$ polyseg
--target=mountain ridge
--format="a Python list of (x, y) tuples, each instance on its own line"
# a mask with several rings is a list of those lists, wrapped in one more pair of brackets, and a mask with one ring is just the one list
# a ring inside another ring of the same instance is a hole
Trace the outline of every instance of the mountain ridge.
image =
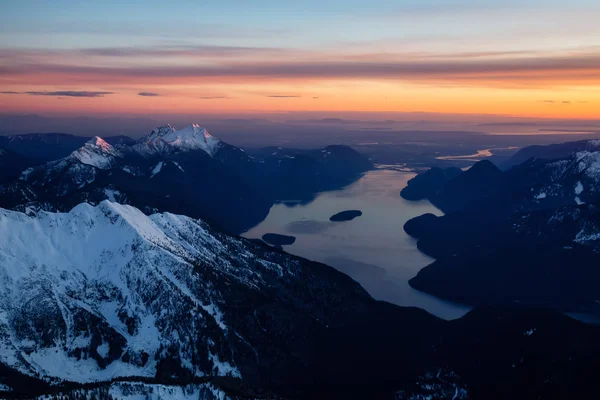
[(148, 213), (162, 210), (201, 218), (230, 233), (239, 234), (255, 225), (266, 216), (271, 205), (280, 200), (295, 198), (307, 201), (321, 191), (336, 189), (351, 182), (374, 166), (369, 160), (354, 150), (344, 146), (331, 146), (321, 151), (297, 151), (295, 156), (281, 157), (274, 155), (259, 158), (249, 155), (243, 150), (218, 140), (198, 125), (191, 125), (181, 131), (167, 125), (156, 129), (133, 144), (118, 143), (113, 146), (100, 138), (92, 138), (65, 157), (25, 169), (19, 179), (0, 184), (0, 206), (22, 210), (29, 208), (66, 211), (83, 201), (95, 204), (104, 199), (113, 199), (132, 204)]
[[(417, 197), (428, 197), (432, 203), (445, 212), (444, 216), (423, 215), (408, 221), (404, 228), (407, 233), (417, 238), (419, 250), (437, 259), (408, 282), (412, 287), (443, 298), (471, 305), (519, 303), (570, 311), (597, 313), (596, 300), (599, 293), (592, 283), (600, 279), (594, 266), (599, 262), (600, 214), (600, 141), (587, 141), (562, 144), (544, 149), (539, 153), (560, 154), (560, 158), (530, 158), (506, 171), (476, 163), (472, 168), (445, 182), (438, 182), (427, 178), (430, 174), (423, 174), (418, 180), (426, 183), (417, 187)], [(566, 149), (572, 151), (566, 155), (560, 153)]]

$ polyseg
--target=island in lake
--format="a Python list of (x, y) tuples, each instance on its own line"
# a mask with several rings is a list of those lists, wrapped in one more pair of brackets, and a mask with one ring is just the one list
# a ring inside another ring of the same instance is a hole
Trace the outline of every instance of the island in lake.
[(272, 233), (267, 233), (262, 236), (263, 241), (269, 244), (274, 246), (279, 247), (286, 245), (292, 245), (296, 241), (296, 237)]
[(346, 210), (348, 211), (343, 211), (336, 214), (331, 217), (330, 216), (330, 221), (337, 222), (345, 221), (349, 221), (354, 219), (360, 216), (362, 216), (362, 212), (358, 210)]

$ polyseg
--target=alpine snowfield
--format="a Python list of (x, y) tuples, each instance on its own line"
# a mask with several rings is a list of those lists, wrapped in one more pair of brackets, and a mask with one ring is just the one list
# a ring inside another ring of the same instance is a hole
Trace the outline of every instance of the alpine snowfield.
[(137, 144), (133, 146), (133, 150), (143, 156), (153, 156), (178, 151), (204, 150), (210, 157), (214, 156), (220, 147), (222, 142), (218, 139), (210, 135), (206, 129), (196, 124), (192, 124), (178, 131), (170, 125), (159, 127), (154, 130), (148, 135), (140, 139)]
[(230, 327), (221, 309), (224, 299), (212, 280), (200, 278), (213, 275), (219, 283), (237, 284), (252, 290), (265, 286), (269, 280), (293, 273), (293, 265), (282, 266), (246, 250), (241, 240), (221, 236), (217, 238), (202, 221), (166, 213), (147, 216), (133, 207), (104, 201), (96, 207), (83, 203), (68, 213), (41, 212), (32, 216), (0, 209), (0, 327), (0, 361), (27, 374), (81, 382), (109, 379), (120, 376), (155, 376), (160, 363), (167, 359), (194, 376), (215, 375), (241, 376), (231, 349), (223, 346), (224, 341), (250, 346), (240, 334)]

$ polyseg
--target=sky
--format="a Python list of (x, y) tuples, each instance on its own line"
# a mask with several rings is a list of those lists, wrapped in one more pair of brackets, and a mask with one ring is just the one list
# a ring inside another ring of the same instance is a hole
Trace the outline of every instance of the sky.
[(342, 113), (424, 113), (504, 115), (545, 118), (598, 119), (600, 108), (600, 2), (596, 0), (505, 0), (501, 1), (471, 0), (308, 0), (298, 1), (252, 0), (195, 1), (191, 0), (113, 0), (95, 1), (55, 0), (1, 0), (0, 5), (0, 113), (63, 115), (127, 115), (200, 114), (236, 116), (297, 112), (313, 112), (332, 117)]

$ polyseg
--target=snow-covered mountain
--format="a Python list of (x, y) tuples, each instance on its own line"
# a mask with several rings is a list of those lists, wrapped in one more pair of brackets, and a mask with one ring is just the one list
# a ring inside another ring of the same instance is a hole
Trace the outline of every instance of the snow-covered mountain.
[(403, 190), (402, 195), (408, 199), (428, 198), (437, 206), (445, 212), (452, 212), (464, 210), (471, 212), (478, 211), (496, 212), (501, 211), (503, 215), (512, 213), (577, 205), (600, 201), (600, 141), (587, 141), (561, 145), (578, 150), (557, 158), (532, 158), (503, 172), (489, 161), (481, 161), (475, 164), (468, 170), (463, 172), (450, 169), (440, 172), (454, 175), (450, 179), (444, 180), (434, 179), (433, 170), (422, 174), (410, 181), (407, 189)]
[(96, 136), (87, 142), (83, 146), (71, 153), (70, 157), (75, 158), (84, 164), (93, 166), (100, 169), (108, 169), (116, 165), (117, 165), (119, 159), (123, 159), (123, 155), (119, 152), (111, 145), (102, 139)]
[[(0, 136), (0, 146), (31, 160), (37, 161), (37, 163), (56, 160), (65, 157), (85, 144), (90, 138), (62, 133), (33, 133), (28, 134)], [(102, 137), (106, 142), (114, 146), (119, 145), (130, 145), (136, 142), (128, 136), (118, 135)]]
[(166, 154), (196, 150), (201, 150), (213, 157), (219, 149), (222, 143), (220, 140), (210, 135), (206, 129), (201, 127), (197, 123), (180, 130), (177, 130), (170, 125), (159, 127), (154, 130), (148, 135), (140, 139), (132, 148), (136, 152), (141, 155), (147, 157)]
[(504, 163), (503, 168), (509, 168), (521, 164), (533, 158), (537, 159), (550, 160), (563, 158), (577, 152), (592, 152), (597, 151), (600, 147), (600, 140), (595, 139), (593, 140), (586, 140), (546, 145), (538, 145), (528, 146), (520, 150)]
[(576, 204), (582, 204), (586, 202), (593, 202), (600, 199), (600, 141), (596, 141), (599, 145), (587, 148), (590, 150), (578, 151), (562, 159), (548, 161), (544, 160), (532, 160), (529, 166), (526, 162), (521, 168), (526, 171), (539, 168), (541, 180), (532, 190), (535, 199), (541, 202), (551, 202), (570, 199)]
[(105, 199), (131, 204), (149, 213), (159, 210), (173, 212), (203, 219), (228, 232), (238, 234), (260, 222), (266, 215), (271, 205), (282, 199), (305, 199), (320, 191), (334, 189), (349, 183), (373, 166), (367, 158), (346, 146), (331, 146), (321, 151), (298, 151), (296, 155), (282, 159), (277, 156), (255, 157), (210, 135), (204, 128), (193, 124), (179, 131), (168, 125), (153, 130), (150, 134), (131, 145), (124, 143), (112, 145), (97, 136), (65, 157), (26, 169), (17, 180), (10, 180), (0, 183), (0, 192), (8, 195), (0, 198), (0, 206), (19, 210), (40, 209), (67, 211), (83, 201), (96, 204)]
[[(107, 381), (121, 376), (178, 378), (212, 376), (241, 377), (273, 362), (268, 353), (284, 351), (289, 344), (264, 343), (261, 338), (270, 330), (284, 332), (287, 328), (278, 325), (288, 319), (300, 321), (313, 318), (321, 325), (335, 324), (336, 304), (341, 300), (360, 309), (371, 300), (360, 286), (342, 274), (242, 239), (237, 239), (214, 232), (202, 221), (167, 213), (148, 216), (132, 207), (104, 201), (96, 207), (83, 203), (67, 213), (39, 213), (31, 215), (0, 209), (0, 355), (0, 363), (28, 375), (76, 382)], [(260, 311), (262, 301), (279, 302), (284, 308)], [(331, 275), (328, 281), (318, 277), (324, 273)], [(318, 298), (312, 297), (314, 289), (321, 293)]]
[[(63, 198), (70, 195), (80, 189), (82, 189), (94, 182), (98, 173), (102, 170), (98, 168), (99, 167), (81, 162), (78, 158), (71, 155), (67, 157), (59, 160), (49, 162), (40, 166), (31, 167), (25, 170), (20, 174), (18, 183), (17, 181), (5, 186), (27, 185), (29, 193), (34, 193), (36, 199), (40, 199)], [(96, 162), (100, 163), (101, 155)], [(60, 203), (56, 205), (60, 208)]]
[(48, 198), (49, 196), (62, 197), (68, 196), (76, 190), (84, 188), (94, 182), (100, 170), (108, 170), (120, 164), (123, 160), (123, 155), (111, 145), (99, 137), (94, 137), (79, 148), (66, 157), (40, 165), (28, 168), (21, 173), (19, 180), (29, 186), (29, 191), (36, 194), (36, 198)]

